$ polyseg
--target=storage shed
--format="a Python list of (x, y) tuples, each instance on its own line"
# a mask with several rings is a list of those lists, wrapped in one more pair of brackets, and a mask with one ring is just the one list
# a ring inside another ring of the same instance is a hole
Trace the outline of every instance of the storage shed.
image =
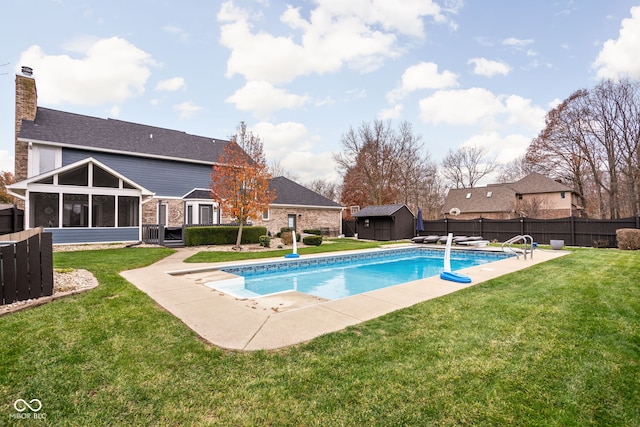
[(358, 234), (358, 238), (383, 241), (406, 239), (414, 237), (415, 233), (415, 217), (405, 204), (393, 204), (387, 205), (367, 206), (352, 215), (356, 220), (356, 231)]

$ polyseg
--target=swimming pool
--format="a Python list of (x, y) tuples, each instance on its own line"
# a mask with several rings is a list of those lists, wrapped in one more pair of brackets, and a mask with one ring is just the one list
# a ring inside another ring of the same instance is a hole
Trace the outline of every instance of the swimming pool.
[[(207, 283), (211, 287), (238, 297), (258, 297), (283, 292), (296, 291), (326, 299), (333, 300), (420, 279), (438, 275), (443, 269), (444, 250), (422, 248), (403, 248), (401, 249), (384, 249), (371, 252), (330, 256), (228, 267), (220, 269), (239, 277), (233, 279)], [(451, 265), (452, 271), (488, 263), (513, 256), (504, 253), (456, 250), (451, 252)]]

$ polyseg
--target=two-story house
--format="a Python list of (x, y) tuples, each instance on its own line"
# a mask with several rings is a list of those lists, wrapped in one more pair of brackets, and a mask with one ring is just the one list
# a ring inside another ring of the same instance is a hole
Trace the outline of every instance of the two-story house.
[[(36, 83), (29, 68), (23, 67), (23, 73), (16, 76), (15, 183), (7, 187), (25, 210), (25, 228), (43, 227), (53, 233), (54, 243), (131, 242), (142, 241), (142, 224), (160, 224), (172, 227), (194, 224), (217, 224), (230, 221), (212, 199), (209, 190), (213, 165), (218, 161), (224, 146), (230, 141), (187, 134), (183, 132), (112, 119), (104, 119), (38, 107)], [(261, 218), (254, 219), (254, 223), (264, 225), (273, 233), (282, 227), (323, 228), (340, 231), (342, 206), (285, 178), (273, 178), (272, 186), (279, 196)]]
[(533, 172), (515, 183), (493, 184), (483, 187), (455, 189), (450, 189), (442, 209), (443, 216), (459, 219), (473, 219), (477, 218), (498, 219), (509, 219), (521, 217), (528, 217), (544, 219), (560, 218), (580, 215), (582, 211), (576, 192), (570, 187), (540, 174)]

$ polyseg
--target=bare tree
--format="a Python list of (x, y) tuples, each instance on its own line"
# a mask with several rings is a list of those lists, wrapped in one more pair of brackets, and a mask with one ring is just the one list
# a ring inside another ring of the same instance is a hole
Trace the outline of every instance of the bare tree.
[(531, 144), (527, 153), (527, 160), (539, 167), (546, 167), (550, 173), (558, 177), (569, 178), (581, 196), (585, 209), (598, 217), (616, 218), (637, 213), (640, 209), (640, 90), (637, 82), (604, 80), (590, 91), (585, 89), (577, 91), (547, 115), (545, 128)]
[(287, 178), (293, 181), (297, 181), (298, 179), (297, 175), (283, 166), (279, 160), (270, 162), (268, 169), (269, 173), (272, 177), (277, 177), (282, 176)]
[(342, 142), (344, 151), (334, 156), (343, 177), (341, 201), (346, 206), (359, 206), (404, 203), (414, 212), (426, 200), (435, 199), (427, 193), (437, 186), (432, 185), (436, 174), (436, 166), (425, 149), (420, 136), (415, 134), (410, 123), (402, 122), (396, 129), (392, 128), (390, 121), (377, 120), (371, 123), (364, 123), (356, 130), (352, 128), (343, 135)]
[(339, 204), (340, 198), (340, 187), (337, 183), (322, 179), (315, 179), (305, 186), (315, 192)]
[(476, 146), (471, 147), (461, 147), (455, 151), (450, 149), (445, 157), (442, 161), (442, 174), (446, 180), (450, 182), (455, 188), (473, 188), (484, 177), (496, 170), (497, 165), (494, 159), (487, 159), (487, 151), (484, 147)]
[(529, 163), (527, 161), (524, 155), (514, 159), (508, 163), (499, 165), (497, 169), (499, 170), (499, 175), (497, 181), (500, 183), (510, 183), (515, 182), (523, 178), (533, 171), (533, 166)]

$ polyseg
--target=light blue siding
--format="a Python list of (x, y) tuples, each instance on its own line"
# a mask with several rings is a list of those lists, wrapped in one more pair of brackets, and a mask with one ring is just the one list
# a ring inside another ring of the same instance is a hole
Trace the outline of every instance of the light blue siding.
[(135, 242), (139, 241), (139, 227), (126, 227), (112, 228), (46, 228), (45, 231), (53, 233), (53, 244), (83, 243), (125, 242)]
[(181, 197), (195, 188), (209, 188), (213, 166), (166, 160), (137, 157), (108, 153), (102, 153), (75, 149), (63, 148), (62, 155), (62, 167), (88, 157), (92, 157), (103, 163), (129, 179), (162, 197)]

